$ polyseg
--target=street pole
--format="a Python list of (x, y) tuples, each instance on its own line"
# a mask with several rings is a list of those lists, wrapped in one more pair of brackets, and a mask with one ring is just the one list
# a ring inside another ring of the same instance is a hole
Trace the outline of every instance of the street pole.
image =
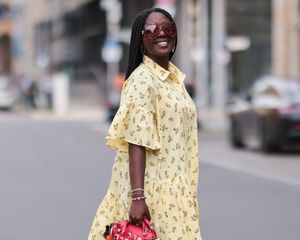
[(102, 49), (102, 58), (107, 64), (107, 73), (106, 77), (107, 85), (106, 83), (107, 89), (107, 97), (109, 102), (117, 106), (119, 99), (116, 95), (113, 90), (113, 80), (116, 79), (119, 73), (119, 62), (122, 56), (122, 50), (118, 39), (118, 35), (120, 31), (120, 21), (122, 17), (122, 7), (121, 3), (117, 0), (100, 0), (99, 3), (100, 7), (106, 11), (106, 15), (107, 31), (108, 33), (104, 45)]
[(212, 0), (212, 60), (212, 64), (211, 68), (212, 72), (212, 106), (214, 111), (215, 119), (214, 127), (219, 128), (226, 128), (225, 104), (227, 88), (227, 66), (229, 57), (228, 52), (224, 49), (225, 29), (225, 22), (226, 4), (225, 0)]

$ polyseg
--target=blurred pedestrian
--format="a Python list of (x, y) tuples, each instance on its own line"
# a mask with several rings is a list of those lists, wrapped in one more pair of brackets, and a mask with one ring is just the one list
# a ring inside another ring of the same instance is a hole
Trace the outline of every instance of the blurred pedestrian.
[(24, 75), (22, 75), (20, 81), (20, 86), (23, 97), (26, 107), (30, 108), (31, 109), (35, 109), (37, 108), (36, 101), (36, 97), (38, 93), (38, 88), (36, 82), (28, 78)]
[(117, 220), (129, 219), (131, 223), (140, 225), (145, 216), (155, 224), (158, 237), (164, 240), (169, 239), (188, 239), (201, 240), (198, 218), (198, 207), (197, 194), (198, 172), (197, 118), (196, 109), (184, 86), (184, 75), (170, 60), (175, 52), (177, 43), (177, 32), (175, 23), (171, 15), (163, 9), (157, 8), (142, 11), (136, 17), (132, 27), (129, 54), (129, 59), (125, 82), (123, 86), (120, 105), (119, 109), (108, 131), (106, 138), (106, 145), (116, 150), (116, 156), (113, 168), (112, 177), (107, 194), (102, 201), (94, 219), (88, 239), (93, 240), (100, 240), (107, 224)]

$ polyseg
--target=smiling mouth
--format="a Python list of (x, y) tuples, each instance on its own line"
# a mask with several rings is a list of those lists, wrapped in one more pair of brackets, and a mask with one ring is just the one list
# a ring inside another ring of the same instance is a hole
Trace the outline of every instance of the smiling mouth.
[(159, 46), (162, 47), (167, 47), (169, 43), (170, 42), (164, 41), (162, 42), (155, 43)]

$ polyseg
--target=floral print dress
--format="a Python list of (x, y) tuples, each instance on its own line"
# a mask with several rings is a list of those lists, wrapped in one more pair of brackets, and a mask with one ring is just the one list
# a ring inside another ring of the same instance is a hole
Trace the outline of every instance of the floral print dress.
[(102, 234), (106, 225), (116, 220), (128, 219), (128, 215), (131, 202), (130, 189), (128, 143), (145, 146), (146, 150), (145, 189), (146, 202), (149, 208), (152, 220), (155, 225), (158, 236), (163, 240), (201, 240), (198, 218), (197, 185), (198, 181), (198, 151), (197, 128), (197, 118), (195, 105), (184, 87), (184, 74), (170, 62), (168, 72), (145, 55), (143, 61), (125, 82), (122, 90), (120, 106), (106, 136), (106, 145), (116, 150), (116, 155), (112, 172), (112, 176), (108, 190), (97, 211), (87, 240), (98, 240), (103, 239)]

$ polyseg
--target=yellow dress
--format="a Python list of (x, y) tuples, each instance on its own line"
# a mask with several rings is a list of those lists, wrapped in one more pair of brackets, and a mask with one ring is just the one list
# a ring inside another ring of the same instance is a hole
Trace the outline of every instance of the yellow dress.
[(150, 210), (152, 221), (155, 225), (158, 236), (163, 240), (201, 240), (198, 218), (197, 185), (198, 181), (198, 149), (196, 111), (195, 105), (184, 87), (184, 74), (170, 62), (168, 72), (145, 55), (143, 61), (125, 82), (122, 90), (120, 107), (110, 127), (106, 137), (106, 145), (116, 150), (116, 155), (112, 172), (112, 176), (108, 190), (97, 211), (87, 240), (98, 240), (103, 239), (102, 234), (106, 225), (116, 220), (127, 219), (131, 201), (130, 190), (128, 147), (128, 142), (144, 146), (146, 150), (145, 189), (146, 202)]

